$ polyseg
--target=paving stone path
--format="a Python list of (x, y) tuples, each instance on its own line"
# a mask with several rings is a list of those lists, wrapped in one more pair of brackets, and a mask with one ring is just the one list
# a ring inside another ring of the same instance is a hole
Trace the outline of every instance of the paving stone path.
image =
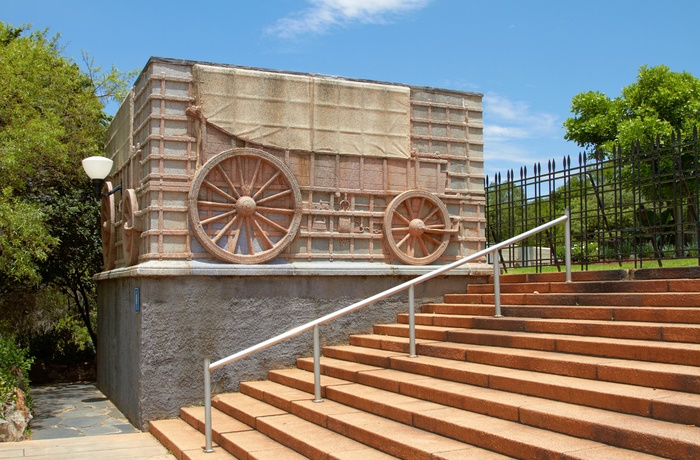
[(31, 435), (31, 440), (52, 439), (88, 436), (95, 436), (126, 433), (135, 433), (139, 432), (109, 400), (99, 391), (93, 383), (74, 383), (43, 386), (32, 388), (31, 393), (34, 403), (34, 418), (30, 421)]

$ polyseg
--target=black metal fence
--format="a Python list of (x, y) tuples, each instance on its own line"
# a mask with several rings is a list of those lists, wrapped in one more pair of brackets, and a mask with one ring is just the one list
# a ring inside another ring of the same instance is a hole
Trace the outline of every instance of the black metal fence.
[[(690, 137), (683, 138), (679, 133), (668, 139), (660, 139), (646, 148), (636, 145), (628, 149), (616, 148), (612, 154), (579, 154), (578, 165), (572, 165), (571, 157), (565, 157), (558, 163), (552, 159), (545, 166), (536, 163), (532, 171), (523, 166), (517, 175), (512, 169), (503, 176), (499, 173), (491, 180), (486, 176), (487, 237), (489, 244), (500, 242), (562, 215), (567, 207), (571, 212), (572, 260), (586, 270), (592, 264), (609, 264), (616, 267), (631, 263), (633, 267), (670, 265), (672, 259), (694, 259), (691, 263), (700, 265), (699, 241), (700, 227), (698, 219), (700, 184), (700, 147), (696, 128)], [(538, 272), (544, 266), (563, 265), (563, 228), (531, 238), (499, 254), (504, 267), (535, 267)]]

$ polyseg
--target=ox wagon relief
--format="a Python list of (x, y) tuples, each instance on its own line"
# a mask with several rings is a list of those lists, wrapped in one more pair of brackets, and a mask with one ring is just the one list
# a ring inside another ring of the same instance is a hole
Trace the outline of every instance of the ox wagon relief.
[(236, 67), (191, 63), (188, 76), (150, 75), (131, 105), (148, 108), (128, 114), (130, 131), (152, 130), (148, 137), (140, 136), (149, 149), (142, 152), (136, 138), (128, 154), (112, 140), (117, 152), (112, 156), (127, 158), (112, 180), (126, 183), (121, 202), (103, 200), (103, 241), (106, 267), (134, 264), (151, 259), (208, 259), (237, 264), (253, 264), (320, 260), (371, 261), (422, 265), (458, 259), (483, 248), (483, 167), (481, 130), (481, 94)]

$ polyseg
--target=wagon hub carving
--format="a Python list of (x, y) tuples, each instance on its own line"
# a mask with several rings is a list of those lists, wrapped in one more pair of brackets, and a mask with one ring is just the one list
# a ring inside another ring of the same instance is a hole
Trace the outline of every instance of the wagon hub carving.
[(422, 235), (425, 231), (426, 226), (422, 219), (414, 219), (410, 222), (408, 232), (413, 237), (418, 237)]
[(254, 215), (256, 211), (256, 203), (253, 198), (248, 196), (244, 196), (237, 200), (236, 205), (236, 209), (238, 213), (241, 217), (249, 217)]

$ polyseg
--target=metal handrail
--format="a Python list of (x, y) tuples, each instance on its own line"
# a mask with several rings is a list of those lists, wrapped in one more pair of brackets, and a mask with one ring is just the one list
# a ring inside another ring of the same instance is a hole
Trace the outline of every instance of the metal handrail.
[[(318, 326), (408, 289), (409, 305), (409, 357), (416, 357), (415, 328), (415, 302), (414, 287), (424, 282), (473, 260), (478, 259), (503, 248), (528, 238), (538, 233), (561, 223), (565, 223), (565, 252), (566, 282), (571, 282), (570, 217), (568, 208), (562, 216), (549, 222), (459, 260), (440, 267), (430, 272), (319, 318), (255, 345), (212, 363), (208, 358), (204, 360), (204, 374), (205, 436), (204, 452), (213, 452), (212, 443), (211, 408), (211, 387), (210, 380), (212, 371), (312, 329), (314, 344), (314, 384), (315, 402), (321, 402), (320, 369), (320, 343)], [(500, 264), (498, 258), (493, 257), (494, 277), (495, 317), (501, 317), (500, 290), (499, 276), (500, 272)]]

